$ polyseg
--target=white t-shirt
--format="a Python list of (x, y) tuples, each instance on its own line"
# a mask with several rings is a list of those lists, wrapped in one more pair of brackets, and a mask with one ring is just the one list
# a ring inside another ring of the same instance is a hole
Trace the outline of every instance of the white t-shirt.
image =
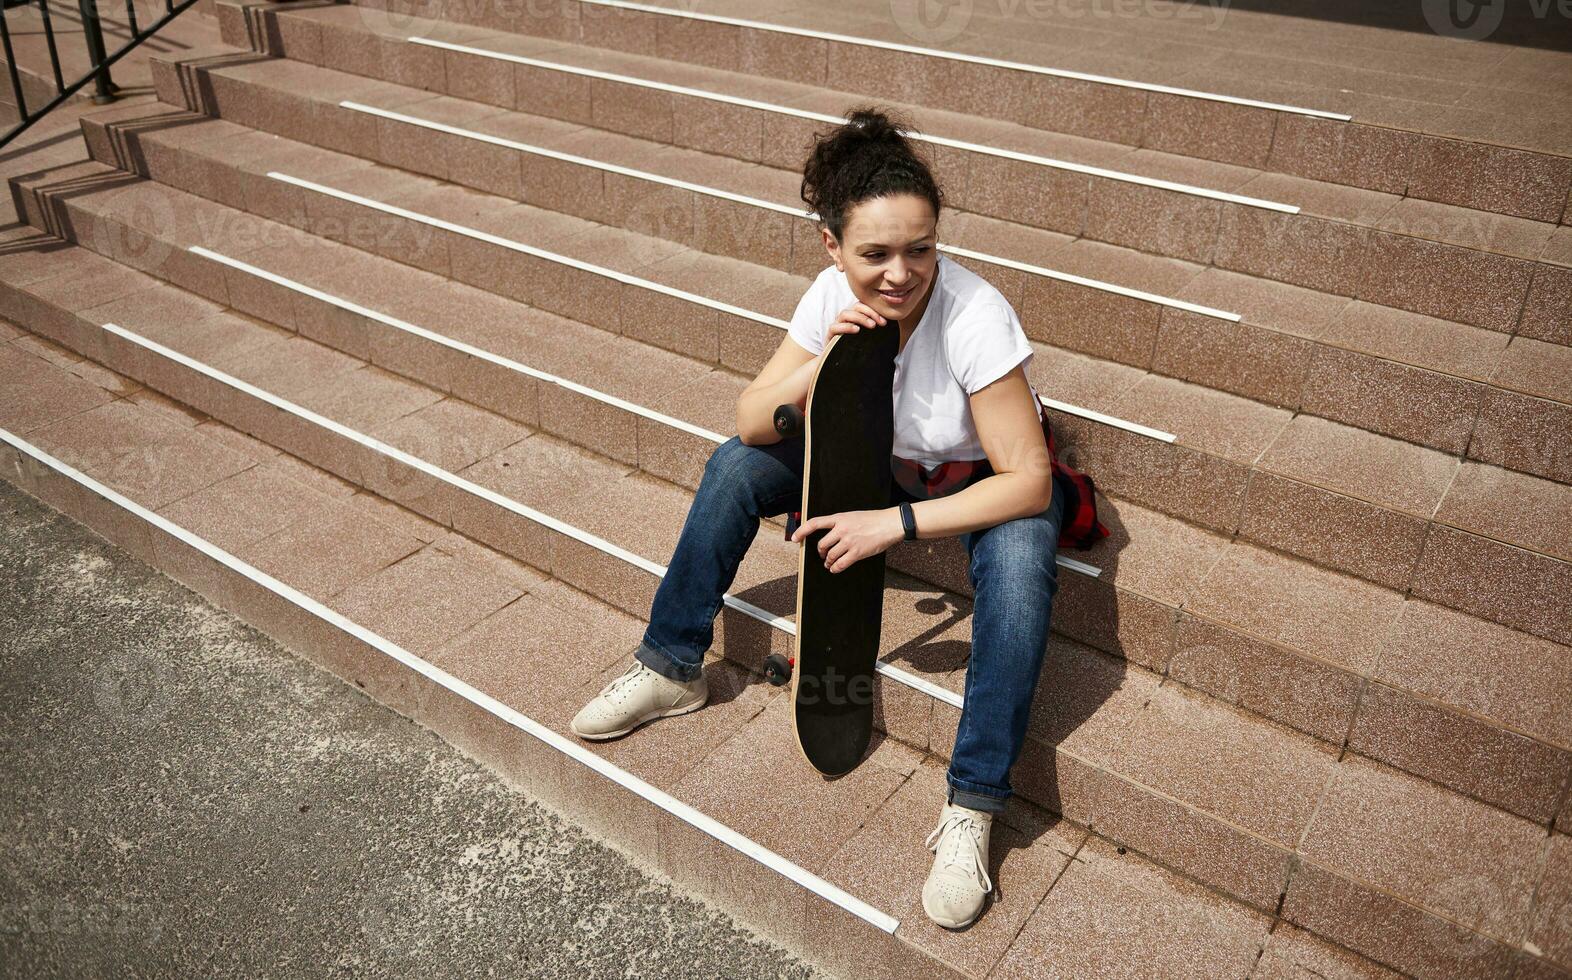
[[(985, 459), (971, 415), (969, 396), (1032, 358), (1034, 352), (1012, 307), (999, 291), (979, 275), (939, 253), (932, 292), (920, 322), (897, 357), (893, 388), (894, 416), (894, 455), (931, 467), (942, 461)], [(829, 326), (841, 311), (857, 301), (845, 276), (832, 264), (821, 272), (799, 302), (790, 322), (787, 336), (816, 357), (824, 348)]]

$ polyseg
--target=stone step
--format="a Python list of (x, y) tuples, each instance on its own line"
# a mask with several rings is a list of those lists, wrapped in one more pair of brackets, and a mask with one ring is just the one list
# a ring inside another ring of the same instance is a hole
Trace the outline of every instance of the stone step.
[[(1572, 348), (1367, 303), (976, 215), (946, 219), (942, 247), (1000, 287), (1035, 340), (1215, 387), (1286, 409), (1305, 407), (1354, 422), (1367, 417), (1389, 435), (1460, 453), (1481, 406), (1490, 401), (1492, 411), (1564, 412), (1572, 397)], [(811, 277), (823, 267), (824, 253), (808, 213), (794, 203), (800, 176), (734, 159), (594, 129), (285, 60), (191, 69), (214, 77), (186, 107), (319, 145), (342, 145), (341, 129), (374, 122), (375, 138), (356, 141), (356, 156), (542, 208), (667, 239), (695, 249)], [(1380, 398), (1328, 390), (1325, 375), (1364, 369), (1384, 375)], [(710, 195), (628, 175), (630, 170), (713, 189)], [(321, 116), (343, 120), (341, 125), (293, 127), (280, 121)]]
[[(208, 273), (181, 272), (181, 279), (205, 284), (210, 298), (181, 313), (185, 320), (204, 320), (226, 302), (259, 315), (269, 313), (300, 333), (521, 421), (537, 426), (690, 490), (697, 487), (705, 457), (724, 436), (742, 378), (620, 341), (596, 342), (585, 327), (427, 274), (410, 272), (329, 242), (276, 231), (263, 235), (252, 225), (249, 240), (273, 240), (248, 273), (230, 264)], [(1188, 588), (1162, 584), (1174, 566), (1212, 567), (1223, 540), (1120, 500), (1113, 519), (1119, 540), (1098, 561), (1117, 567), (1107, 600), (1140, 605), (1144, 630), (1107, 629), (1099, 589), (1086, 594), (1082, 618), (1069, 628), (1102, 648), (1125, 655), (1338, 744), (1349, 727), (1343, 708), (1322, 715), (1319, 700), (1245, 696), (1258, 686), (1273, 687), (1266, 673), (1279, 668), (1280, 652), (1248, 665), (1245, 674), (1219, 676), (1194, 635), (1179, 641), (1184, 657), (1172, 655), (1174, 614), (1189, 598)], [(1327, 674), (1313, 623), (1325, 613), (1311, 603), (1297, 625), (1224, 615), (1219, 621), (1242, 633), (1236, 639), (1253, 650), (1262, 635), (1279, 644), (1291, 636), (1290, 656), (1346, 701), (1375, 661), (1375, 653), (1351, 646), (1336, 658), (1350, 675)], [(381, 321), (350, 312), (355, 308), (448, 336), (453, 342), (568, 375), (616, 397), (653, 398), (650, 405), (676, 425), (526, 377), (501, 365), (475, 360)], [(1277, 561), (1283, 589), (1334, 590), (1347, 603), (1375, 610), (1374, 627), (1385, 643), (1395, 607), (1391, 595), (1297, 563)], [(917, 551), (897, 548), (895, 565), (962, 593), (969, 592), (962, 555), (952, 542), (934, 542)], [(1521, 717), (1509, 711), (1507, 723), (1559, 745), (1566, 739), (1531, 710)], [(306, 280), (298, 288), (328, 291), (319, 295), (285, 291), (254, 274), (263, 272)], [(163, 269), (181, 245), (162, 238), (149, 250)], [(1529, 640), (1520, 634), (1501, 629), (1489, 648), (1509, 649)], [(110, 225), (100, 211), (93, 221), (114, 237), (128, 237), (129, 225)], [(169, 210), (200, 217), (205, 202), (181, 201)], [(1553, 672), (1542, 679), (1552, 703), (1564, 686)], [(1486, 716), (1498, 716), (1511, 699), (1483, 701)], [(206, 220), (207, 227), (242, 226), (238, 216)], [(1272, 563), (1272, 554), (1235, 543), (1257, 557), (1248, 564)], [(678, 428), (680, 422), (711, 427), (707, 435)], [(675, 542), (667, 539), (649, 554), (658, 560)], [(90, 196), (77, 195), (75, 207), (91, 206)], [(110, 306), (103, 313), (126, 319), (126, 312)], [(1279, 603), (1269, 592), (1258, 594), (1263, 603)], [(586, 350), (606, 350), (589, 359)], [(1471, 712), (1481, 705), (1462, 701)], [(1237, 586), (1224, 582), (1221, 594)]]
[[(64, 353), (9, 327), (5, 339), (25, 338), (23, 356), (0, 344), (0, 380), (8, 394), (0, 424), (27, 436), (68, 422), (99, 432), (98, 447), (54, 468), (13, 447), (14, 433), (0, 437), (0, 474), (81, 521), (465, 750), (771, 936), (843, 975), (984, 977), (1085, 964), (1077, 973), (1123, 969), (1234, 975), (1335, 963), (1362, 976), (1383, 976), (1383, 967), (1285, 922), (1227, 898), (1017, 797), (994, 828), (989, 873), (1000, 889), (984, 918), (963, 933), (946, 933), (927, 921), (917, 900), (929, 858), (920, 846), (944, 792), (943, 763), (892, 740), (878, 738), (864, 766), (838, 781), (824, 781), (778, 761), (790, 733), (783, 694), (720, 659), (707, 664), (712, 703), (703, 711), (611, 743), (576, 743), (561, 725), (562, 705), (583, 702), (622, 667), (620, 651), (641, 627), (634, 619), (559, 581), (367, 494), (348, 492), (336, 478), (233, 430), (127, 384), (107, 392), (68, 372), (70, 367), (113, 385), (121, 383), (89, 361), (57, 366)], [(724, 830), (867, 904), (879, 928), (809, 887), (634, 791), (509, 723), (492, 703), (540, 724), (645, 786), (724, 824)], [(257, 585), (261, 573), (293, 588), (321, 585), (320, 556), (301, 544), (313, 538), (348, 567), (319, 605), (367, 632), (351, 637)], [(178, 492), (150, 494), (125, 460), (150, 460), (176, 439), (187, 482)], [(444, 687), (389, 659), (388, 643), (424, 661), (456, 683)], [(138, 503), (149, 515), (141, 520), (103, 499), (113, 492)], [(105, 490), (97, 494), (59, 475), (66, 464)], [(739, 812), (738, 799), (771, 803)], [(477, 696), (463, 701), (453, 691), (461, 684)]]
[[(973, 930), (996, 944), (965, 975), (1030, 971), (1045, 958), (1081, 956), (1060, 918), (1096, 899), (1098, 879), (1057, 874), (1084, 846), (1113, 862), (1124, 846), (1235, 896), (1243, 908), (1146, 863), (1122, 881), (1147, 897), (1121, 913), (1163, 923), (1167, 956), (1177, 965), (1205, 955), (1208, 975), (1243, 973), (1228, 958), (1250, 956), (1272, 925), (1304, 924), (1415, 976), (1498, 976), (1518, 967), (1555, 969), (1526, 950), (1560, 943), (1555, 918), (1536, 920), (1532, 900), (1547, 860), (1546, 829), (1223, 706), (1066, 640), (1051, 647), (1055, 673), (1080, 682), (1044, 687), (1033, 717), (1056, 743), (1018, 768), (1023, 798), (1034, 779), (1045, 786), (1051, 809), (1108, 837), (1107, 845), (1054, 834), (1051, 853), (1017, 854), (1022, 893), (1077, 880), (1063, 902), (1029, 899), (1000, 933)], [(467, 678), (478, 689), (513, 704), (538, 699), (542, 722), (554, 727), (571, 704), (620, 671), (609, 654), (576, 677), (561, 669), (567, 648), (606, 650), (635, 636), (638, 624), (606, 611), (626, 628), (601, 633), (561, 628), (565, 617), (597, 605), (563, 585), (585, 590), (627, 610), (604, 575), (582, 578), (586, 563), (558, 541), (528, 553), (548, 560), (530, 570), (481, 551), (434, 520), (436, 494), (417, 495), (417, 518), (380, 502), (383, 524), (364, 509), (329, 512), (278, 483), (284, 477), (351, 500), (365, 493), (274, 451), (295, 448), (365, 480), (375, 469), (340, 434), (267, 407), (254, 391), (200, 382), (199, 373), (100, 328), (100, 355), (113, 364), (135, 363), (163, 386), (189, 392), (245, 426), (239, 434), (176, 402), (160, 399), (155, 414), (132, 411), (109, 390), (51, 374), (14, 341), (0, 356), (0, 423), (171, 518), (228, 541), (240, 560)], [(891, 738), (850, 779), (825, 783), (775, 763), (790, 726), (781, 698), (716, 662), (739, 706), (688, 729), (700, 748), (686, 756), (635, 736), (606, 749), (607, 756), (746, 834), (771, 835), (766, 845), (806, 870), (855, 887), (878, 869), (886, 882), (904, 862), (868, 852), (873, 840), (902, 843), (943, 780), (936, 762)], [(217, 323), (165, 318), (168, 329), (202, 339), (261, 378), (270, 374), (305, 400), (323, 399), (410, 419), (453, 401), (392, 388), (373, 366), (353, 366), (294, 337), (286, 359), (244, 337), (267, 327), (227, 313), (228, 343), (217, 344)], [(398, 709), (443, 730), (443, 717), (469, 740), (490, 741), (475, 714), (391, 663), (357, 664), (337, 632), (324, 644), (341, 672)], [(163, 538), (123, 517), (105, 533), (212, 595), (236, 596), (211, 563), (158, 548)], [(51, 479), (12, 460), (5, 475), (89, 522), (105, 510), (98, 494), (48, 492)], [(670, 824), (650, 807), (615, 808), (623, 836), (657, 849)], [(1183, 928), (1214, 922), (1197, 951), (1174, 939), (1173, 892), (1205, 902)], [(528, 474), (566, 500), (584, 485), (582, 465), (607, 466), (580, 455), (578, 468), (531, 467)], [(297, 611), (262, 602), (259, 625), (288, 642), (324, 633), (301, 627)], [(606, 799), (563, 765), (529, 767), (584, 806)], [(543, 634), (551, 690), (529, 689), (518, 656)], [(1017, 803), (1011, 823), (1030, 844), (1060, 825)], [(500, 451), (560, 459), (552, 437), (515, 426), (520, 442)], [(713, 852), (692, 867), (713, 875), (735, 852)], [(169, 288), (151, 284), (128, 295), (158, 306)], [(490, 430), (473, 407), (454, 406), (470, 414), (465, 430)], [(11, 293), (25, 276), (20, 260), (3, 277)], [(936, 936), (947, 959), (967, 943)], [(77, 318), (76, 339), (91, 336), (92, 320)], [(34, 340), (31, 347), (67, 361), (71, 356)], [(1256, 944), (1221, 942), (1242, 928)], [(726, 649), (749, 640), (729, 632)], [(485, 558), (462, 566), (455, 554)]]
[[(42, 66), (35, 66), (19, 61), (16, 66), (17, 76), (28, 110), (34, 111), (54, 98), (56, 91), (45, 60)], [(0, 57), (0, 109), (5, 113), (4, 121), (13, 126), (20, 118), (10, 79), (10, 65)]]
[[(1519, 219), (1301, 178), (1040, 132), (979, 116), (901, 105), (921, 132), (1102, 169), (1096, 173), (1067, 170), (950, 145), (933, 162), (953, 208), (1486, 328), (1565, 345), (1572, 294), (1572, 231), (1551, 221)], [(345, 6), (306, 9), (251, 5), (251, 17), (296, 20), (290, 28), (260, 26), (248, 30), (239, 14), (228, 19), (230, 44), (262, 38), (272, 53), (425, 89), (797, 171), (813, 131), (825, 122), (621, 81), (642, 79), (838, 117), (846, 110), (846, 93), (548, 38), (503, 33), (444, 20), (403, 18), (392, 26)], [(1112, 177), (1105, 170), (1200, 188), (1199, 194)], [(167, 72), (160, 90), (168, 100), (179, 81)], [(1274, 200), (1269, 194), (1287, 191), (1294, 200)], [(540, 63), (568, 66), (579, 73), (544, 67)]]
[[(1058, 622), (1071, 635), (1336, 744), (1345, 744), (1537, 819), (1548, 819), (1564, 779), (1567, 735), (1551, 720), (1569, 682), (1557, 659), (1502, 692), (1494, 663), (1474, 661), (1470, 669), (1492, 693), (1486, 697), (1460, 697), (1446, 679), (1455, 663), (1411, 664), (1382, 679), (1400, 703), (1390, 708), (1415, 724), (1390, 730), (1372, 718), (1350, 730), (1361, 689), (1390, 644), (1461, 646), (1439, 640), (1455, 628), (1439, 607), (1200, 529), (1119, 499), (1106, 502), (1115, 536), (1085, 555), (1104, 576), (1084, 580), (1070, 567)], [(605, 357), (586, 359), (587, 329), (426, 274), (399, 272), (376, 260), (235, 214), (219, 215), (217, 206), (150, 184), (154, 210), (183, 215), (205, 228), (231, 228), (246, 242), (273, 241), (260, 253), (243, 253), (278, 274), (306, 277), (315, 287), (349, 291), (348, 303), (371, 309), (389, 304), (400, 317), (452, 332), (459, 342), (551, 368), (635, 399), (655, 395), (654, 408), (725, 432), (742, 379), (615, 342)], [(538, 425), (686, 488), (696, 488), (704, 459), (723, 434), (695, 435), (546, 384), (516, 394), (519, 374), (465, 356), (456, 364), (449, 348), (413, 346), (409, 333), (360, 316), (344, 319), (345, 308), (321, 302), (313, 307), (229, 265), (203, 269), (174, 263), (195, 260), (176, 237), (148, 242), (133, 216), (114, 223), (78, 185), (58, 224), (99, 227), (98, 238), (139, 243), (121, 253), (190, 283), (209, 297), (180, 318), (200, 321), (226, 303), (261, 314), (290, 309), (293, 329), (531, 425)], [(970, 594), (963, 553), (954, 539), (895, 549), (893, 565), (958, 593)], [(1498, 657), (1536, 641), (1511, 629), (1476, 629), (1472, 643)], [(1459, 751), (1438, 757), (1425, 732), (1440, 723), (1453, 733)], [(667, 536), (642, 553), (655, 562), (670, 554), (676, 538)], [(139, 209), (129, 187), (111, 191), (119, 208)], [(673, 502), (667, 529), (673, 535), (688, 504)], [(1470, 753), (1482, 751), (1498, 761), (1483, 767)], [(223, 251), (235, 251), (226, 239), (205, 239)], [(1273, 675), (1291, 664), (1294, 684)], [(1458, 587), (1464, 599), (1478, 600), (1472, 588)], [(339, 270), (324, 282), (317, 269)], [(613, 366), (576, 374), (593, 363)], [(790, 614), (790, 596), (777, 611)], [(388, 288), (405, 277), (408, 288)], [(124, 321), (126, 311), (105, 309)]]
[[(1062, 573), (1054, 637), (994, 870), (1004, 898), (979, 927), (957, 936), (930, 927), (915, 900), (928, 857), (910, 844), (930, 827), (964, 693), (969, 611), (962, 553), (942, 546), (893, 552), (875, 750), (854, 782), (779, 777), (790, 723), (785, 700), (755, 677), (764, 651), (789, 649), (793, 554), (767, 524), (721, 617), (709, 672), (722, 698), (687, 724), (689, 754), (637, 736), (589, 751), (561, 739), (570, 710), (622, 669), (708, 448), (727, 433), (737, 388), (768, 354), (777, 324), (663, 293), (664, 315), (584, 274), (445, 227), (335, 199), (330, 207), (257, 175), (300, 162), (443, 220), (524, 239), (754, 311), (758, 294), (788, 310), (814, 270), (687, 238), (660, 225), (598, 228), (559, 197), (525, 212), (505, 184), (466, 194), (385, 166), (450, 181), (481, 155), (457, 143), (447, 173), (419, 156), (345, 159), (261, 131), (303, 139), (289, 83), (325, 94), (331, 70), (262, 62), (240, 69), (159, 71), (165, 94), (208, 109), (239, 89), (264, 109), (219, 140), (178, 119), (87, 128), (101, 159), (152, 175), (166, 187), (100, 167), (7, 167), (25, 216), (94, 252), (14, 226), (0, 231), (0, 308), (43, 334), (0, 323), (0, 422), (249, 557), (222, 564), (136, 507), (114, 506), (32, 446), (0, 433), (0, 472), (210, 595), (243, 602), (248, 618), (503, 770), (525, 774), (625, 843), (847, 975), (1150, 975), (1567, 976), (1572, 960), (1565, 645), (1506, 629), (1491, 616), (1564, 638), (1565, 487), (1442, 450), (1452, 470), (1424, 513), (1424, 458), (1391, 431), (1402, 411), (1296, 414), (1277, 370), (1243, 371), (1260, 317), (1330, 308), (1312, 342), (1335, 384), (1365, 374), (1366, 406), (1394, 382), (1329, 357), (1337, 348), (1520, 396), (1566, 384), (1552, 341), (1570, 321), (1555, 230), (1535, 257), (1536, 221), (1488, 220), (1406, 199), (1377, 216), (1383, 198), (1236, 167), (1226, 186), (1304, 193), (1304, 217), (1365, 225), (1453, 249), (1477, 231), (1483, 254), (1540, 262), (1516, 336), (1489, 360), (1489, 331), (1223, 269), (973, 213), (968, 242), (1006, 241), (1030, 262), (1054, 239), (1065, 269), (1115, 270), (1172, 298), (1230, 286), (1251, 298), (1240, 332), (1198, 343), (1161, 301), (1137, 300), (1183, 355), (1159, 364), (1155, 345), (1122, 361), (1120, 343), (1034, 327), (1036, 386), (1173, 425), (1158, 461), (1074, 412), (1055, 414), (1061, 439), (1103, 483), (1114, 537)], [(1495, 573), (1452, 571), (1391, 589), (1388, 549), (1272, 521), (1274, 507), (1303, 520), (1302, 487), (1428, 521), (1426, 542)], [(714, 145), (688, 151), (646, 128), (641, 97), (577, 148), (589, 154), (653, 152), (729, 175), (742, 158)], [(1502, 430), (1507, 452), (1555, 473), (1567, 429), (1549, 415)], [(1150, 175), (1195, 181), (1204, 138), (1126, 154)], [(1249, 470), (1232, 518), (1216, 517), (1223, 463)], [(273, 281), (187, 245), (209, 242), (288, 275)], [(401, 75), (360, 90), (398, 108), (421, 81)], [(761, 148), (747, 176), (763, 188), (796, 165)], [(1108, 293), (1057, 279), (1069, 321)], [(474, 698), (390, 654), (390, 639), (417, 650)], [(684, 821), (656, 790), (722, 819), (726, 834)], [(1524, 546), (1552, 563), (1502, 572), (1473, 538), (1520, 562)], [(241, 19), (279, 51), (286, 15)], [(1251, 454), (1252, 429), (1276, 411), (1285, 421)], [(1043, 133), (1054, 154), (1108, 149)], [(415, 138), (381, 120), (368, 146)], [(299, 594), (256, 590), (265, 565)], [(478, 102), (447, 96), (441, 106), (464, 123)], [(355, 18), (394, 26), (406, 16), (360, 7)], [(293, 281), (356, 297), (355, 311)], [(749, 856), (739, 832), (791, 867)], [(652, 55), (703, 64), (688, 44)], [(244, 138), (257, 158), (249, 168), (228, 154)], [(1198, 458), (1211, 468), (1203, 488), (1183, 468)], [(1140, 247), (1188, 248), (1180, 235)], [(1323, 458), (1363, 460), (1348, 474)]]
[[(1061, 412), (1055, 417), (1067, 457), (1113, 494), (1394, 589), (1408, 590), (1565, 644), (1572, 635), (1544, 594), (1572, 575), (1565, 542), (1566, 485), (1451, 456), (1331, 421), (1292, 413), (1159, 375), (1140, 376), (1038, 343), (1028, 374), (1039, 391), (1178, 436), (1172, 443)], [(379, 168), (350, 169), (351, 162), (236, 129), (232, 124), (175, 116), (150, 122), (113, 122), (89, 144), (103, 157), (254, 210), (261, 193), (245, 190), (242, 180), (279, 185), (265, 173), (284, 154), (297, 160), (289, 174), (347, 189), (378, 185), (382, 199), (431, 214), (485, 216), (481, 224), (533, 243), (537, 224), (562, 217), (521, 205), (504, 232), (496, 219), (508, 213), (501, 198), (491, 207), (464, 190)], [(454, 238), (452, 255), (412, 254), (409, 245), (432, 232), (418, 223), (368, 239), (358, 231), (375, 212), (326, 211), (317, 192), (287, 184), (267, 189), (269, 213), (296, 225), (590, 322), (605, 319), (584, 313), (583, 289), (543, 295), (521, 284), (551, 277), (545, 270), (528, 279), (498, 274), (499, 263), (518, 261), (512, 254), (485, 261), (459, 257), (477, 244)], [(178, 205), (150, 203), (145, 210), (181, 215), (190, 233), (184, 237), (153, 228), (167, 251), (201, 243), (237, 258), (254, 255), (262, 267), (282, 274), (324, 266), (301, 258), (301, 247), (291, 232), (206, 201), (182, 199)], [(731, 315), (713, 333), (675, 335), (644, 317), (620, 328), (625, 337), (667, 343), (703, 363), (718, 349), (721, 366), (755, 372), (773, 349), (762, 324)], [(575, 249), (572, 225), (551, 228), (561, 248), (591, 262), (603, 262), (608, 246), (602, 227), (589, 248)], [(1489, 554), (1498, 581), (1489, 596), (1457, 554)], [(741, 364), (725, 356), (731, 330), (738, 327), (758, 336)], [(625, 264), (621, 271), (659, 279), (684, 256), (668, 255), (652, 265)], [(227, 298), (213, 278), (193, 272), (179, 281), (213, 299)], [(705, 425), (728, 436), (732, 422), (724, 404), (705, 412)], [(247, 311), (272, 318), (276, 298), (259, 293)], [(631, 388), (617, 394), (658, 405), (659, 393)], [(640, 255), (655, 247), (629, 234), (626, 254)], [(135, 221), (133, 201), (121, 200), (119, 226)], [(751, 304), (744, 287), (715, 298)], [(634, 463), (631, 429), (617, 458)], [(624, 313), (639, 307), (624, 296)], [(941, 581), (963, 592), (965, 582)]]
[(1407, 11), (1415, 33), (1294, 16), (1292, 11), (1229, 9), (1095, 11), (1072, 7), (966, 8), (934, 25), (909, 10), (872, 3), (816, 2), (765, 12), (750, 4), (708, 4), (704, 11), (594, 0), (535, 15), (424, 3), (400, 4), (398, 12), (746, 74), (803, 83), (883, 100), (906, 101), (1046, 131), (1290, 174), (1553, 222), (1565, 215), (1572, 165), (1553, 108), (1531, 104), (1572, 63), (1563, 52), (1536, 50), (1555, 18), (1523, 16), (1532, 37), (1521, 49), (1483, 44), (1476, 53), (1421, 21), (1418, 10)]

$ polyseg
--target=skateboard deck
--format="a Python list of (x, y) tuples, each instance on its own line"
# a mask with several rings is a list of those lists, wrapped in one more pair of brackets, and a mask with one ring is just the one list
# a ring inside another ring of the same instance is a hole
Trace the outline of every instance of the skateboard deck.
[[(833, 776), (849, 772), (860, 763), (871, 737), (873, 717), (873, 686), (880, 641), (885, 564), (884, 553), (862, 559), (839, 572), (831, 573), (818, 553), (818, 543), (827, 532), (820, 530), (807, 537), (800, 545), (794, 669), (791, 674), (795, 737), (804, 756), (820, 773)], [(899, 332), (898, 322), (890, 319), (883, 326), (832, 336), (810, 386), (803, 419), (804, 459), (801, 518), (890, 506), (892, 485), (893, 416), (892, 391)]]

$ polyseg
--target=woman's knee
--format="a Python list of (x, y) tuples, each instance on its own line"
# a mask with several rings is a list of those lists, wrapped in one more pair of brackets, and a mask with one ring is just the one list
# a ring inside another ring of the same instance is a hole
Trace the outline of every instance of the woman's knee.
[(996, 587), (1056, 590), (1058, 529), (1044, 514), (1004, 522), (990, 529), (978, 543), (973, 556), (974, 587), (986, 581)]
[(773, 459), (761, 449), (743, 444), (736, 435), (716, 447), (705, 464), (703, 482), (710, 488), (749, 498), (757, 497), (766, 492)]
[(729, 439), (717, 445), (710, 455), (705, 465), (706, 471), (714, 470), (724, 473), (736, 469), (740, 461), (744, 458), (749, 447), (742, 443), (739, 436), (734, 436)]

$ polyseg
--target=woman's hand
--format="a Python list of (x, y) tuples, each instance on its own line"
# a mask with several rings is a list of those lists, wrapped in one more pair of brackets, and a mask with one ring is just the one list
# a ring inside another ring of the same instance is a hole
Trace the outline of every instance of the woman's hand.
[(814, 517), (803, 522), (793, 533), (792, 541), (799, 542), (819, 529), (829, 529), (818, 544), (818, 553), (831, 573), (842, 571), (861, 559), (882, 553), (905, 537), (898, 507), (879, 510), (852, 511)]
[(863, 327), (873, 328), (886, 324), (888, 320), (865, 303), (857, 302), (843, 310), (837, 315), (837, 319), (829, 325), (826, 340), (828, 345), (828, 338), (837, 334), (858, 332)]
[[(889, 322), (865, 304), (855, 303), (839, 313), (837, 319), (829, 326), (825, 343), (828, 347), (829, 338), (837, 334), (857, 332), (864, 327), (873, 328)], [(794, 401), (797, 407), (805, 411), (811, 382), (823, 356), (823, 351), (796, 369), (788, 379), (790, 388), (801, 392)]]

